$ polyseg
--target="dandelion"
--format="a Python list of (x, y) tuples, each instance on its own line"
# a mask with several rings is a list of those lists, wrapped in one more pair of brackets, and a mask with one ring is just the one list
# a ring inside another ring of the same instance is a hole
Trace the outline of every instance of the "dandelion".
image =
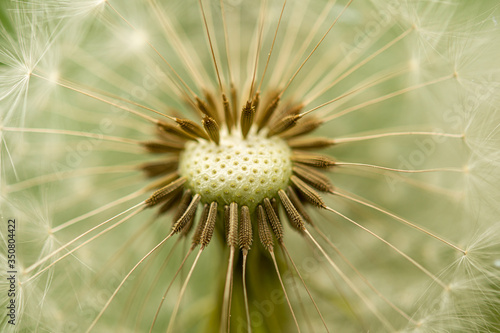
[[(388, 332), (492, 332), (500, 330), (500, 251), (498, 219), (499, 71), (495, 65), (500, 49), (496, 6), (455, 1), (234, 1), (70, 1), (53, 0), (3, 4), (2, 12), (0, 75), (2, 191), (2, 218), (17, 220), (16, 326), (3, 319), (1, 331), (94, 332), (230, 332)], [(2, 228), (2, 267), (6, 267), (8, 235)], [(2, 309), (8, 304), (6, 277), (2, 276)]]

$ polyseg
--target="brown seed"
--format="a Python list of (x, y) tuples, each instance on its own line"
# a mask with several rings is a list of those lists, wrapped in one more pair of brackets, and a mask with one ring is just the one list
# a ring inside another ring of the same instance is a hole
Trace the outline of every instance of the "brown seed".
[(218, 106), (216, 100), (216, 99), (213, 93), (208, 91), (204, 91), (204, 95), (207, 102), (208, 110), (216, 116), (214, 117), (210, 116), (215, 119), (219, 119)]
[[(173, 222), (178, 220), (182, 217), (183, 213), (187, 210), (192, 199), (192, 191), (190, 190), (186, 190), (183, 195), (183, 196), (180, 200), (178, 205), (178, 209), (173, 219)], [(182, 227), (181, 234), (183, 236), (187, 236), (191, 229), (192, 228), (196, 212), (198, 206), (196, 204), (195, 212), (189, 217), (187, 222), (183, 228)]]
[(243, 137), (246, 138), (251, 127), (253, 123), (255, 114), (255, 109), (251, 104), (251, 103), (247, 101), (247, 102), (241, 113), (241, 122), (240, 124)]
[(238, 99), (236, 88), (235, 89), (234, 83), (231, 82), (230, 86), (231, 104), (232, 108), (234, 125), (235, 124), (239, 123), (238, 122), (239, 117)]
[(145, 142), (140, 143), (148, 152), (156, 154), (169, 153), (177, 153), (183, 150), (184, 150), (184, 143), (173, 142), (163, 141), (149, 141)]
[(225, 205), (224, 208), (224, 225), (225, 229), (224, 229), (226, 237), (226, 242), (228, 242), (229, 232), (229, 225), (230, 213), (230, 209), (228, 205)]
[(205, 115), (218, 120), (217, 111), (211, 108), (203, 101), (200, 98), (196, 97), (195, 97), (197, 108)]
[(273, 230), (274, 234), (280, 244), (283, 242), (283, 230), (282, 225), (277, 215), (275, 210), (270, 201), (267, 197), (264, 200), (264, 206), (265, 210), (269, 223), (270, 223)]
[(207, 222), (201, 236), (200, 241), (202, 248), (204, 248), (209, 244), (214, 232), (216, 219), (217, 219), (217, 202), (213, 201), (210, 205), (209, 213), (208, 214), (207, 218)]
[(237, 203), (233, 202), (232, 202), (229, 207), (229, 220), (227, 238), (228, 245), (231, 247), (237, 247), (238, 245), (238, 207)]
[[(257, 123), (261, 120), (267, 107), (277, 98), (280, 97), (280, 90), (276, 89), (270, 90), (266, 89), (265, 93), (263, 96), (259, 90), (253, 97), (253, 103), (256, 107)], [(275, 115), (276, 117), (276, 113), (273, 113), (269, 119), (270, 122)]]
[(219, 126), (216, 121), (212, 118), (208, 116), (206, 116), (202, 121), (205, 130), (208, 135), (212, 141), (219, 145), (220, 141), (220, 131)]
[[(186, 108), (188, 108), (194, 112), (194, 113), (198, 114), (200, 111), (196, 104), (192, 100), (187, 94), (184, 94), (181, 98), (183, 102), (184, 106), (184, 110)], [(182, 113), (177, 110), (173, 110), (176, 112), (172, 112), (171, 115), (171, 116), (175, 117), (179, 117), (179, 118), (184, 116), (183, 113)]]
[(272, 234), (269, 228), (267, 221), (266, 214), (263, 207), (260, 205), (258, 205), (257, 210), (258, 229), (259, 233), (259, 237), (263, 245), (269, 252), (273, 251), (273, 243)]
[(182, 215), (175, 223), (172, 229), (172, 232), (175, 233), (181, 232), (191, 218), (193, 218), (196, 212), (201, 197), (198, 193), (192, 199), (189, 205), (185, 211)]
[(277, 198), (272, 198), (270, 199), (271, 205), (273, 208), (277, 216), (279, 216), (279, 210), (278, 203), (276, 199)]
[(291, 148), (296, 149), (318, 149), (327, 148), (333, 145), (334, 144), (334, 140), (327, 138), (320, 137), (304, 138), (300, 137), (298, 138), (294, 138), (287, 141), (288, 144)]
[(290, 179), (295, 186), (306, 199), (307, 200), (314, 205), (318, 207), (324, 208), (326, 206), (325, 205), (321, 197), (308, 185), (297, 177), (293, 175), (292, 175)]
[(304, 223), (299, 213), (285, 192), (281, 188), (278, 193), (279, 196), (285, 210), (285, 212), (289, 220), (293, 227), (302, 232), (305, 228)]
[(251, 247), (253, 238), (252, 231), (251, 219), (249, 209), (247, 206), (241, 206), (241, 214), (239, 234), (239, 238), (240, 248), (248, 251)]
[(289, 186), (287, 189), (287, 193), (288, 197), (294, 206), (300, 214), (309, 224), (313, 225), (313, 222), (310, 216), (309, 216), (297, 194), (293, 188), (293, 187)]
[[(170, 134), (166, 132), (161, 130), (157, 130), (157, 136), (160, 141), (183, 143), (185, 143), (187, 140), (183, 138), (178, 137)], [(193, 141), (197, 141), (196, 139)]]
[(270, 136), (278, 135), (293, 127), (297, 125), (297, 123), (302, 117), (302, 115), (298, 114), (300, 115), (290, 115), (285, 117), (281, 120), (271, 127), (267, 135), (267, 137), (272, 137)]
[(155, 181), (149, 184), (145, 188), (145, 190), (149, 191), (150, 190), (154, 190), (159, 189), (169, 184), (180, 177), (178, 171), (175, 171), (171, 173), (166, 175)]
[(298, 124), (294, 127), (286, 131), (281, 134), (280, 135), (281, 138), (286, 139), (298, 136), (307, 134), (313, 131), (318, 128), (322, 123), (323, 125), (323, 120), (312, 117), (313, 118), (306, 119)]
[(224, 113), (225, 121), (230, 135), (232, 128), (234, 125), (233, 117), (230, 104), (228, 99), (226, 95), (224, 93), (222, 94), (223, 104)]
[(329, 157), (324, 155), (304, 153), (293, 152), (291, 159), (294, 162), (308, 165), (313, 167), (320, 168), (329, 168), (335, 165), (335, 161)]
[(188, 221), (184, 228), (183, 228), (181, 232), (181, 236), (185, 237), (188, 235), (192, 228), (194, 224), (194, 220), (196, 215), (196, 213), (191, 216), (191, 217)]
[(190, 135), (185, 132), (177, 125), (170, 124), (163, 121), (158, 121), (157, 124), (158, 131), (161, 133), (167, 133), (165, 134), (176, 136), (181, 139), (192, 140), (196, 141), (196, 138)]
[[(283, 119), (288, 116), (295, 115), (299, 114), (300, 113), (295, 111), (299, 111), (302, 107), (301, 105), (294, 105), (292, 108), (289, 101), (288, 104), (282, 108), (279, 108), (274, 114), (269, 121), (269, 126), (267, 127), (272, 128)], [(300, 108), (296, 108), (299, 106)]]
[(293, 172), (301, 179), (315, 188), (323, 192), (329, 192), (333, 191), (333, 187), (327, 177), (312, 168), (305, 166), (294, 165), (292, 168)]
[(186, 177), (181, 177), (167, 185), (156, 191), (147, 199), (145, 201), (146, 207), (152, 207), (168, 199), (171, 194), (182, 188), (186, 181)]
[(280, 101), (280, 97), (278, 96), (269, 104), (262, 114), (262, 115), (258, 121), (258, 129), (259, 131), (264, 127), (266, 126), (273, 113), (275, 112), (278, 106)]
[(171, 156), (160, 161), (154, 162), (149, 162), (141, 164), (138, 168), (144, 172), (146, 176), (151, 178), (154, 177), (171, 172), (176, 170), (178, 166), (178, 156)]
[(257, 113), (260, 102), (260, 92), (256, 92), (256, 93), (253, 98), (252, 101), (252, 106), (255, 110)]
[(174, 194), (162, 204), (158, 210), (157, 215), (158, 216), (162, 215), (168, 212), (175, 207), (177, 207), (182, 197), (182, 191), (178, 191)]
[(299, 104), (298, 104), (288, 108), (285, 112), (286, 115), (298, 115), (304, 107), (305, 106), (301, 103)]
[(209, 138), (203, 129), (203, 128), (198, 125), (194, 122), (188, 119), (176, 118), (175, 119), (176, 121), (179, 125), (181, 129), (190, 135), (207, 140), (209, 140)]
[(179, 203), (175, 214), (173, 218), (173, 223), (174, 223), (180, 219), (187, 209), (192, 199), (192, 191), (188, 189), (189, 190), (185, 190)]
[(201, 238), (201, 236), (204, 230), (207, 220), (209, 212), (209, 205), (205, 204), (199, 220), (198, 225), (193, 236), (192, 242), (194, 247), (195, 246), (199, 244), (200, 244)]

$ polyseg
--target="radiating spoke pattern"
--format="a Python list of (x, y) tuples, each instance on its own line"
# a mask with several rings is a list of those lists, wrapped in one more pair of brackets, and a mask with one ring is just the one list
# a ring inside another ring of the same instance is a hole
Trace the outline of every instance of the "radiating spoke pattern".
[(500, 71), (497, 65), (500, 49), (499, 7), (494, 3), (458, 1), (304, 0), (179, 0), (165, 1), (151, 0), (31, 0), (0, 3), (0, 204), (5, 226), (0, 233), (4, 310), (0, 331), (11, 332), (491, 332), (500, 331), (500, 232), (499, 217), (500, 187)]

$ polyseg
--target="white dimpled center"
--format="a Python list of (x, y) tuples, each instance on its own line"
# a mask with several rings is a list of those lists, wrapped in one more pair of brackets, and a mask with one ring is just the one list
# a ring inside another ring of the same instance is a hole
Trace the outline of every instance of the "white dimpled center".
[(252, 210), (266, 198), (276, 197), (279, 190), (287, 188), (292, 171), (291, 151), (286, 142), (277, 137), (267, 138), (262, 134), (250, 135), (244, 140), (238, 132), (230, 135), (221, 132), (221, 138), (219, 146), (212, 142), (190, 142), (186, 144), (185, 149), (180, 157), (179, 170), (181, 175), (187, 178), (187, 187), (200, 194), (202, 202), (207, 203), (217, 201), (219, 205), (227, 205), (235, 201), (239, 206), (246, 205)]

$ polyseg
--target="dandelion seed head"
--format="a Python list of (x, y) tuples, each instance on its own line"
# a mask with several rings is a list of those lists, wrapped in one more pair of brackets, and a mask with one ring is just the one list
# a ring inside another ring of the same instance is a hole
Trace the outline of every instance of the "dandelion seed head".
[(292, 173), (291, 152), (285, 141), (278, 138), (266, 138), (265, 133), (253, 134), (249, 135), (246, 140), (242, 138), (240, 133), (229, 134), (222, 133), (220, 144), (191, 142), (187, 144), (185, 150), (180, 157), (179, 168), (180, 174), (188, 178), (188, 187), (202, 195), (202, 202), (208, 202), (217, 201), (222, 207), (232, 202), (248, 206), (253, 214), (253, 209), (267, 197), (276, 197), (278, 190), (287, 187)]
[[(300, 66), (348, 1), (287, 1), (278, 30), (283, 1), (203, 1), (208, 27), (204, 26), (197, 1), (31, 0), (18, 12), (22, 38), (1, 40), (0, 105), (6, 105), (7, 117), (2, 117), (2, 194), (38, 202), (38, 207), (16, 204), (37, 214), (24, 215), (22, 265), (23, 297), (20, 309), (27, 319), (18, 327), (56, 332), (86, 329), (97, 319), (93, 332), (120, 330), (148, 331), (155, 312), (160, 312), (154, 331), (168, 327), (175, 304), (178, 278), (188, 286), (173, 329), (185, 332), (214, 331), (225, 301), (221, 296), (223, 258), (234, 250), (233, 261), (226, 262), (230, 282), (229, 331), (240, 331), (243, 325), (242, 275), (248, 278), (250, 314), (254, 331), (293, 331), (293, 311), (302, 331), (339, 331), (464, 332), (493, 331), (499, 296), (498, 274), (500, 263), (497, 228), (474, 234), (497, 222), (499, 197), (498, 112), (498, 71), (494, 68), (499, 54), (495, 12), (487, 5), (467, 5), (459, 1), (353, 1), (289, 86), (267, 124), (256, 130), (262, 114)], [(187, 252), (181, 244), (199, 229), (205, 236), (213, 231), (212, 247), (205, 237), (201, 256), (190, 282), (186, 275), (191, 256), (176, 278), (175, 274)], [(318, 120), (320, 126), (304, 135), (268, 134), (283, 125), (282, 118), (326, 103), (298, 121), (292, 132), (309, 121)], [(245, 102), (259, 90), (260, 104), (245, 139), (240, 121)], [(172, 132), (161, 131), (158, 123), (188, 117), (200, 130), (195, 138), (170, 122)], [(278, 269), (274, 270), (267, 251), (273, 240), (290, 247), (290, 259), (274, 243)], [(231, 220), (241, 229), (241, 215), (246, 222), (243, 251), (239, 250)], [(258, 242), (258, 210), (268, 229), (264, 246)], [(304, 228), (327, 250), (331, 263), (305, 237)], [(410, 173), (377, 169), (377, 165), (402, 171), (449, 168), (464, 170)], [(311, 300), (288, 260), (293, 259), (311, 292)], [(153, 249), (173, 229), (172, 238), (141, 262), (141, 257)], [(148, 208), (128, 218), (129, 208), (140, 202)], [(369, 167), (338, 166), (341, 161), (366, 163)], [(326, 321), (324, 326), (310, 301), (316, 302)], [(228, 119), (221, 92), (226, 94), (232, 119)], [(162, 295), (172, 280), (172, 287), (161, 309)], [(207, 127), (207, 108), (217, 126)], [(246, 275), (242, 269), (242, 256), (248, 256)], [(325, 207), (335, 208), (345, 216), (331, 214)], [(288, 289), (291, 309), (282, 298)], [(342, 144), (330, 144), (341, 138), (353, 139)], [(15, 119), (26, 118), (27, 122), (17, 127)], [(126, 272), (137, 264), (138, 269), (126, 278)], [(277, 275), (283, 278), (285, 288), (280, 288)], [(208, 218), (211, 205), (218, 211)], [(276, 30), (276, 43), (270, 52)]]

